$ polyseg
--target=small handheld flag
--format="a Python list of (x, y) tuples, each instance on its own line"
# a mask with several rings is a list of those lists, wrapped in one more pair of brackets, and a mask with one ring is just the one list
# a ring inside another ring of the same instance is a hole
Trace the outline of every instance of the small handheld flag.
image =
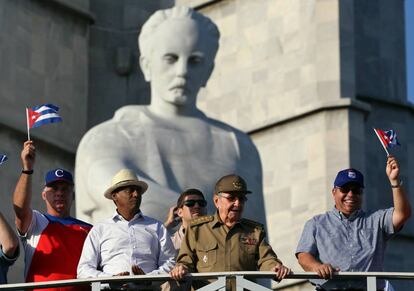
[(4, 154), (0, 154), (0, 165), (1, 165), (8, 159), (6, 155)]
[(31, 108), (26, 108), (27, 125), (28, 135), (28, 140), (30, 140), (30, 128), (38, 127), (46, 124), (51, 123), (61, 122), (62, 120), (58, 113), (59, 107), (52, 104), (44, 104), (39, 106), (35, 106)]
[(373, 129), (381, 143), (383, 147), (387, 154), (388, 156), (389, 154), (389, 153), (387, 149), (389, 149), (398, 145), (400, 145), (400, 143), (398, 142), (396, 134), (394, 130), (384, 130), (373, 128)]

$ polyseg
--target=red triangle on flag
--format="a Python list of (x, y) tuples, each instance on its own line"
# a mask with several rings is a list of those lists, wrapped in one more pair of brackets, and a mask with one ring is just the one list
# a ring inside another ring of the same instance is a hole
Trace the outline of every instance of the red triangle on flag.
[(41, 114), (29, 108), (28, 110), (29, 126), (31, 129), (33, 126), (33, 125), (37, 120)]

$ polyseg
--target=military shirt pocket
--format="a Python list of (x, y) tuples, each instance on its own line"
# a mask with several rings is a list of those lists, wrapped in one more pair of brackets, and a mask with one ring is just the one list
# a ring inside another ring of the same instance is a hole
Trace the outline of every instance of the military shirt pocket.
[(257, 261), (256, 257), (257, 253), (257, 246), (255, 245), (250, 245), (241, 243), (240, 246), (240, 262), (242, 262), (243, 266), (243, 268), (246, 268), (246, 270), (255, 270), (257, 265)]
[(218, 247), (217, 242), (204, 242), (197, 245), (197, 254), (199, 263), (201, 267), (207, 267), (215, 265), (217, 260), (217, 251)]

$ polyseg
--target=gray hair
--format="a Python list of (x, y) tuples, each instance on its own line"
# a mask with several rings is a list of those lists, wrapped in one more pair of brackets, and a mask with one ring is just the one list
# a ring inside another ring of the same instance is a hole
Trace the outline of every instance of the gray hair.
[(165, 21), (171, 19), (180, 19), (187, 18), (195, 20), (198, 23), (199, 27), (205, 29), (209, 41), (212, 45), (213, 49), (213, 57), (217, 53), (219, 42), (220, 34), (216, 24), (212, 22), (209, 18), (195, 11), (191, 8), (183, 6), (177, 6), (169, 9), (161, 10), (156, 12), (146, 21), (142, 27), (140, 34), (138, 38), (138, 45), (142, 56), (147, 57), (150, 55), (153, 46), (152, 41), (153, 36), (157, 28)]

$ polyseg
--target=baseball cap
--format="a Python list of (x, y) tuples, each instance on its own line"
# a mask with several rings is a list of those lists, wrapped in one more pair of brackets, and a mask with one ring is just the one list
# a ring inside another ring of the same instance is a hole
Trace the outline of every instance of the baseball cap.
[(361, 188), (364, 188), (364, 178), (362, 173), (355, 169), (352, 168), (339, 171), (335, 179), (334, 184), (335, 187), (341, 187), (349, 183), (354, 183), (358, 184)]
[(247, 189), (247, 185), (245, 181), (242, 177), (239, 176), (234, 174), (230, 174), (222, 177), (216, 183), (214, 193), (218, 194), (218, 193), (222, 192), (229, 193), (227, 192), (234, 193), (242, 193), (247, 194), (251, 193), (251, 191)]
[(71, 173), (61, 168), (56, 168), (58, 169), (54, 169), (47, 172), (45, 176), (45, 185), (48, 186), (54, 182), (59, 181), (63, 181), (73, 185), (74, 184), (73, 179), (73, 177)]

